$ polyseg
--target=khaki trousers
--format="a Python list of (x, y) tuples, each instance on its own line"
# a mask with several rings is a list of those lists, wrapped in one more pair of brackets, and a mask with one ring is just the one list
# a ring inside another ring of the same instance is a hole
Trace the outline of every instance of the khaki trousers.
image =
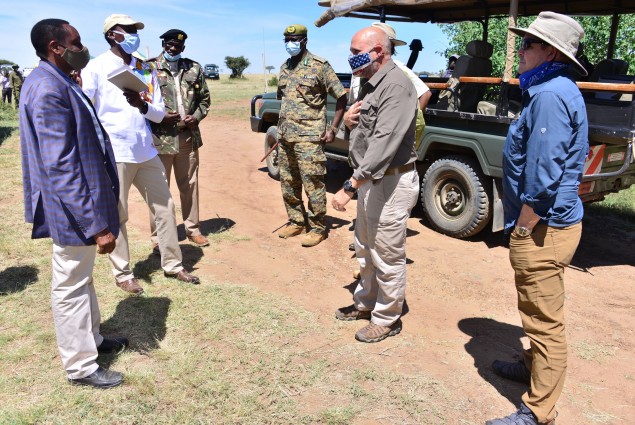
[(416, 203), (419, 190), (419, 179), (416, 171), (412, 170), (404, 173), (387, 176), (375, 182), (367, 182), (358, 189), (357, 216), (355, 227), (355, 240), (356, 256), (360, 265), (360, 281), (354, 293), (354, 300), (357, 310), (372, 311), (372, 322), (381, 326), (389, 326), (398, 320), (402, 313), (406, 286), (406, 254), (405, 250), (407, 223), (410, 213)]
[(67, 373), (67, 377), (71, 379), (83, 378), (93, 373), (98, 367), (96, 360), (98, 355), (97, 348), (104, 340), (99, 332), (100, 322), (100, 313), (92, 278), (93, 269), (96, 255), (96, 246), (60, 246), (53, 243), (51, 302), (59, 353), (63, 366)]
[[(182, 214), (186, 236), (196, 236), (201, 234), (200, 230), (199, 209), (198, 175), (199, 165), (199, 156), (198, 149), (193, 149), (192, 136), (190, 131), (179, 132), (179, 152), (175, 154), (159, 154), (159, 157), (165, 169), (166, 177), (169, 187), (171, 180), (171, 172), (174, 168), (174, 175), (177, 186), (179, 190)], [(153, 243), (157, 243), (158, 241), (154, 216), (150, 210), (150, 220), (151, 238)]]
[(120, 186), (119, 208), (120, 226), (120, 233), (117, 239), (115, 249), (109, 256), (112, 266), (113, 274), (119, 283), (134, 277), (130, 267), (130, 259), (126, 225), (128, 218), (128, 198), (130, 187), (133, 185), (138, 189), (151, 211), (156, 217), (157, 232), (161, 255), (161, 266), (167, 274), (175, 274), (182, 270), (182, 257), (177, 234), (174, 204), (166, 181), (165, 170), (159, 158), (155, 157), (143, 163), (117, 163), (117, 167)]
[(567, 346), (564, 319), (564, 269), (570, 263), (580, 241), (582, 223), (564, 228), (556, 228), (541, 224), (536, 226), (532, 234), (526, 237), (519, 237), (512, 235), (510, 242), (510, 260), (515, 273), (515, 279), (518, 297), (518, 306), (524, 330), (530, 340), (530, 347), (525, 356), (525, 364), (531, 372), (531, 383), (530, 390), (522, 396), (522, 400), (535, 415), (540, 423), (547, 423), (555, 418), (556, 413), (555, 406), (564, 386), (567, 363)]

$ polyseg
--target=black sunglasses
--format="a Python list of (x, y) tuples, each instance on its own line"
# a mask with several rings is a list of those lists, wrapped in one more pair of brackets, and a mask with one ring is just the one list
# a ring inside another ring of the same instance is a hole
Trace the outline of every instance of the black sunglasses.
[(543, 41), (544, 40), (529, 38), (523, 38), (520, 45), (519, 49), (527, 50), (530, 49), (531, 45), (534, 44), (540, 44), (545, 45), (549, 44)]

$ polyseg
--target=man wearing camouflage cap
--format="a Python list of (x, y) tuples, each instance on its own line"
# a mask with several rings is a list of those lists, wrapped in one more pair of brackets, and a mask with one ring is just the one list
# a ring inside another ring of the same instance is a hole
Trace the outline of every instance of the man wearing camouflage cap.
[[(286, 239), (301, 234), (309, 225), (309, 232), (302, 238), (302, 246), (309, 247), (319, 244), (325, 237), (326, 194), (324, 179), (326, 172), (326, 159), (323, 148), (324, 143), (332, 142), (343, 115), (346, 104), (346, 92), (329, 63), (325, 59), (315, 56), (307, 50), (307, 29), (304, 25), (295, 24), (287, 27), (283, 33), (287, 51), (291, 57), (281, 65), (277, 94), (282, 103), (278, 125), (280, 178), (283, 198), (289, 219), (289, 224), (279, 232), (279, 237)], [(332, 123), (327, 127), (326, 116), (326, 101), (329, 94), (337, 100), (335, 116)], [(308, 199), (308, 215), (302, 201), (302, 186), (304, 186)]]
[[(203, 144), (198, 123), (207, 116), (211, 101), (203, 70), (200, 64), (190, 59), (180, 57), (185, 48), (186, 33), (178, 29), (171, 29), (161, 35), (163, 51), (158, 57), (149, 61), (157, 68), (157, 75), (166, 109), (166, 115), (160, 123), (151, 123), (155, 145), (166, 172), (166, 176), (169, 186), (172, 168), (179, 189), (182, 214), (186, 235), (191, 242), (200, 247), (209, 245), (207, 238), (200, 232), (198, 180), (199, 160), (198, 148)], [(151, 211), (150, 220), (153, 245), (158, 248), (158, 242), (154, 217)]]

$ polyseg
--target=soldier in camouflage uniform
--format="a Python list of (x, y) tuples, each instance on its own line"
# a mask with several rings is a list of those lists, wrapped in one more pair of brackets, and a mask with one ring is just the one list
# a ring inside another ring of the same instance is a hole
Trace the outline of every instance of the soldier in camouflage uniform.
[[(180, 57), (185, 47), (186, 33), (177, 29), (172, 29), (160, 36), (164, 52), (150, 62), (155, 65), (166, 109), (166, 115), (161, 123), (151, 123), (155, 145), (166, 171), (166, 175), (169, 185), (172, 167), (180, 195), (182, 213), (186, 235), (190, 241), (201, 247), (209, 245), (207, 238), (200, 232), (198, 181), (199, 158), (198, 149), (202, 144), (199, 122), (207, 116), (210, 105), (210, 96), (201, 65), (190, 59)], [(155, 253), (158, 248), (155, 222), (151, 212), (150, 222)]]
[[(287, 51), (291, 56), (281, 67), (277, 95), (282, 102), (278, 126), (280, 178), (283, 198), (289, 219), (289, 224), (278, 233), (281, 238), (287, 238), (298, 235), (303, 232), (308, 224), (311, 230), (302, 238), (302, 245), (307, 247), (319, 244), (325, 237), (326, 196), (324, 178), (326, 171), (326, 159), (323, 148), (324, 143), (332, 142), (343, 115), (346, 103), (346, 92), (329, 63), (325, 60), (310, 53), (307, 49), (307, 27), (296, 24), (287, 27), (284, 32)], [(326, 102), (328, 93), (337, 99), (336, 112), (332, 123), (327, 129), (326, 116)], [(302, 199), (302, 185), (308, 197), (308, 215), (305, 210)]]
[(19, 100), (21, 88), (24, 80), (23, 74), (19, 70), (19, 66), (14, 64), (12, 67), (13, 71), (9, 75), (10, 86), (12, 90), (16, 109), (19, 108)]

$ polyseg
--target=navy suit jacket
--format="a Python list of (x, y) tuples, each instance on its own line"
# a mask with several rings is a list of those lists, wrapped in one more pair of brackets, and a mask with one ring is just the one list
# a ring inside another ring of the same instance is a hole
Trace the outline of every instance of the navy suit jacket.
[[(56, 244), (62, 246), (79, 246), (95, 244), (94, 235), (107, 228), (117, 238), (119, 231), (118, 201), (119, 183), (114, 156), (108, 135), (99, 122), (94, 120), (91, 114), (92, 105), (82, 93), (80, 88), (53, 65), (42, 60), (26, 79), (22, 88), (20, 110), (20, 135), (21, 139), (25, 214), (26, 222), (33, 223), (32, 238), (51, 237)], [(103, 147), (98, 134), (99, 130), (103, 135)]]

